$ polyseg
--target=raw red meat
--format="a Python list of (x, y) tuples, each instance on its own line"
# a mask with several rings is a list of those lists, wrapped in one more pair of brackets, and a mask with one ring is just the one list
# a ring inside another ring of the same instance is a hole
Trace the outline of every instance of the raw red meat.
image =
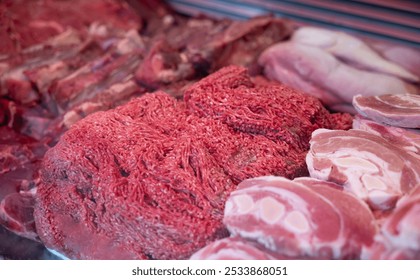
[(369, 209), (364, 203), (335, 184), (310, 178), (298, 178), (292, 181), (282, 177), (266, 176), (246, 180), (240, 183), (236, 191), (232, 192), (226, 203), (224, 223), (232, 234), (257, 241), (271, 251), (295, 258), (338, 259), (356, 259), (360, 257), (362, 247), (370, 245), (376, 232), (374, 217)]
[(420, 185), (418, 185), (411, 193), (399, 201), (394, 212), (387, 217), (382, 225), (380, 233), (376, 236), (374, 244), (366, 249), (364, 253), (364, 258), (375, 259), (420, 259)]
[(32, 195), (34, 191), (35, 187), (36, 178), (38, 178), (38, 171), (40, 164), (40, 160), (42, 156), (48, 148), (47, 145), (37, 142), (33, 139), (17, 133), (12, 129), (3, 125), (0, 129), (0, 218), (0, 225), (19, 235), (32, 239), (37, 239), (37, 235), (33, 218), (33, 208), (34, 200)]
[(320, 127), (334, 127), (338, 129), (347, 129), (351, 127), (352, 117), (347, 114), (330, 114), (317, 99), (283, 85), (274, 85), (254, 84), (248, 77), (244, 68), (234, 67), (227, 67), (209, 77), (203, 79), (186, 90), (184, 97), (190, 111), (201, 116), (211, 117), (225, 123), (230, 127), (235, 130), (256, 135), (262, 135), (276, 142), (284, 142), (297, 151), (308, 151), (310, 135), (307, 131), (313, 131)]
[(353, 105), (360, 114), (372, 120), (394, 126), (409, 128), (420, 128), (420, 95), (411, 94), (405, 93), (407, 94), (390, 94), (379, 96), (372, 96), (370, 97), (357, 95), (353, 99)]
[(228, 65), (253, 66), (260, 53), (272, 44), (282, 40), (288, 36), (292, 30), (290, 22), (269, 16), (263, 16), (250, 19), (246, 21), (218, 20), (203, 18), (198, 19), (194, 18), (187, 20), (173, 19), (176, 23), (164, 30), (162, 35), (156, 36), (145, 59), (136, 72), (136, 78), (141, 84), (153, 89), (182, 81), (200, 78)]
[(311, 147), (306, 159), (309, 171), (312, 177), (334, 182), (341, 185), (361, 199), (366, 201), (373, 209), (382, 211), (393, 209), (399, 198), (413, 189), (420, 180), (420, 157), (413, 153), (407, 152), (402, 148), (393, 144), (380, 136), (365, 131), (353, 129), (345, 131), (320, 129), (313, 132), (311, 142)]
[[(293, 177), (306, 174), (304, 160), (305, 150), (311, 131), (320, 126), (346, 126), (349, 122), (335, 124), (336, 117), (328, 113), (317, 100), (284, 87), (255, 86), (244, 68), (231, 66), (209, 76), (190, 88), (185, 102), (179, 102), (164, 93), (148, 94), (113, 110), (93, 114), (76, 123), (63, 135), (58, 144), (47, 152), (43, 162), (41, 182), (38, 188), (35, 220), (40, 237), (47, 247), (55, 249), (71, 258), (92, 259), (115, 258), (186, 259), (195, 251), (215, 239), (227, 236), (227, 232), (222, 222), (224, 205), (227, 197), (240, 181), (252, 177), (271, 174)], [(271, 116), (278, 116), (273, 122), (283, 123), (284, 138), (279, 131), (273, 133), (274, 124), (266, 121)], [(300, 144), (291, 143), (285, 125), (301, 137), (293, 136)], [(261, 109), (256, 111), (242, 110), (253, 104)], [(210, 84), (214, 84), (214, 89), (205, 96), (202, 90), (210, 90)], [(227, 116), (228, 109), (236, 120), (232, 123)], [(298, 122), (286, 123), (286, 119), (294, 117)], [(296, 109), (294, 115), (288, 112), (291, 107)], [(270, 104), (266, 102), (269, 98), (278, 102)], [(300, 130), (299, 124), (305, 124), (305, 130)], [(259, 129), (250, 130), (249, 124), (253, 125)], [(221, 95), (227, 100), (219, 104)]]
[(133, 28), (137, 29), (141, 27), (139, 18), (128, 6), (124, 1), (114, 0), (93, 0), (89, 1), (79, 0), (61, 0), (57, 1), (51, 0), (8, 0), (0, 2), (0, 17), (1, 21), (0, 28), (0, 40), (7, 43), (0, 45), (0, 53), (11, 53), (16, 52), (43, 42), (63, 32), (68, 28), (72, 28), (80, 30), (87, 29), (91, 23), (95, 21), (101, 24), (108, 24), (126, 30)]

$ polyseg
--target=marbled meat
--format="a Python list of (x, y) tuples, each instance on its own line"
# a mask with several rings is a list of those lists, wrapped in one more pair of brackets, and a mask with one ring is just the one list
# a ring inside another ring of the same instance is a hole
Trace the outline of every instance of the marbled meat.
[(242, 181), (226, 202), (224, 222), (232, 235), (253, 240), (263, 245), (273, 252), (294, 258), (341, 259), (359, 259), (363, 247), (371, 245), (376, 231), (376, 227), (373, 215), (366, 204), (336, 184), (311, 178), (297, 178), (292, 181), (283, 177), (265, 176)]

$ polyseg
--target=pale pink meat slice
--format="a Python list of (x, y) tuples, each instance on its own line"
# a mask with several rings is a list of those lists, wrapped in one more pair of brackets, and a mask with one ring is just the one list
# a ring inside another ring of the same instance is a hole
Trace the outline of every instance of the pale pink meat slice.
[(248, 241), (245, 239), (238, 237), (229, 237), (231, 238), (226, 238), (215, 241), (209, 244), (198, 251), (191, 256), (190, 259), (195, 260), (273, 260), (278, 258), (263, 248), (259, 248), (253, 245), (253, 242)]
[(376, 135), (384, 138), (388, 141), (397, 146), (402, 148), (408, 152), (416, 154), (420, 156), (420, 130), (416, 129), (407, 129), (399, 127), (391, 126), (385, 124), (381, 124), (371, 120), (364, 118), (357, 114), (353, 120), (353, 128), (363, 130)]
[(420, 180), (420, 160), (417, 155), (410, 153), (381, 137), (365, 131), (352, 129), (347, 131), (320, 129), (313, 132), (310, 143), (311, 147), (306, 157), (306, 161), (311, 177), (334, 182), (343, 186), (347, 190), (368, 203), (372, 209), (382, 211), (392, 209), (399, 198), (410, 191)]
[(411, 193), (400, 200), (397, 204), (395, 211), (385, 219), (380, 231), (375, 238), (375, 243), (363, 250), (363, 257), (373, 259), (420, 259), (420, 184)]
[(406, 93), (404, 94), (389, 94), (378, 96), (368, 96), (358, 95), (353, 98), (353, 105), (355, 108), (361, 115), (378, 122), (394, 126), (409, 128), (420, 128), (420, 95)]
[(376, 230), (373, 216), (367, 205), (335, 184), (310, 178), (290, 180), (282, 177), (266, 176), (246, 180), (240, 183), (237, 190), (232, 192), (226, 204), (224, 222), (231, 234), (259, 242), (268, 249), (274, 252), (296, 258), (307, 257), (321, 259), (346, 259), (359, 258), (362, 246), (371, 244)]

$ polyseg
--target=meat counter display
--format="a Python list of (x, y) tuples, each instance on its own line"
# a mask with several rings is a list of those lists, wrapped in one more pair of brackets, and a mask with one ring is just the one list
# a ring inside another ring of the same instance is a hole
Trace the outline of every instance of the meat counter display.
[(163, 2), (104, 0), (84, 1), (17, 0), (0, 2), (0, 247), (0, 257), (4, 259), (394, 259), (420, 259), (420, 110), (419, 85), (420, 53), (418, 49), (356, 36), (345, 32), (301, 24), (289, 19), (266, 15), (240, 20), (212, 17), (207, 15), (185, 16)]

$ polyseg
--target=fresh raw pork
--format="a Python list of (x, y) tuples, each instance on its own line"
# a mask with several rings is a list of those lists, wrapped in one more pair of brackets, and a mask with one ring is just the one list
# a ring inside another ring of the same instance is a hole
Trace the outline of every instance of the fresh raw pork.
[(410, 194), (400, 200), (397, 204), (396, 208), (385, 220), (381, 228), (381, 230), (376, 237), (373, 245), (364, 250), (363, 257), (371, 259), (420, 259), (420, 185), (418, 185)]
[[(271, 174), (292, 177), (306, 174), (304, 159), (311, 131), (321, 126), (348, 128), (348, 115), (330, 115), (316, 99), (284, 87), (259, 86), (252, 83), (243, 67), (226, 67), (202, 80), (190, 88), (185, 102), (179, 102), (164, 93), (148, 94), (113, 110), (95, 113), (77, 122), (61, 138), (57, 145), (48, 151), (44, 158), (35, 211), (36, 226), (41, 239), (48, 248), (54, 249), (72, 258), (83, 259), (124, 258), (161, 259), (178, 259), (187, 258), (195, 251), (215, 239), (227, 236), (227, 232), (222, 222), (224, 205), (229, 194), (239, 182), (247, 178)], [(289, 143), (291, 137), (287, 131), (295, 131), (301, 138), (292, 138), (302, 144)], [(283, 125), (284, 134), (270, 130), (276, 122)], [(334, 123), (341, 118), (347, 122)], [(278, 117), (267, 122), (271, 115)]]
[(398, 199), (415, 187), (420, 180), (420, 159), (416, 154), (407, 152), (403, 148), (394, 145), (381, 137), (365, 131), (352, 129), (347, 131), (320, 129), (312, 133), (311, 145), (306, 161), (311, 177), (334, 182), (341, 185), (361, 199), (367, 202), (373, 210), (388, 210), (393, 208)]
[(343, 110), (354, 112), (351, 103), (355, 95), (359, 94), (363, 96), (373, 96), (386, 94), (390, 92), (401, 93), (411, 92), (412, 93), (417, 93), (417, 89), (412, 85), (403, 81), (398, 78), (384, 74), (372, 72), (355, 68), (339, 60), (327, 51), (317, 47), (301, 44), (294, 42), (277, 43), (266, 50), (261, 54), (259, 61), (260, 65), (264, 68), (264, 73), (269, 79), (276, 80), (297, 89), (299, 89), (320, 99), (321, 101), (332, 109), (340, 107)]
[(376, 228), (373, 215), (367, 206), (361, 201), (335, 184), (310, 178), (298, 178), (292, 181), (282, 177), (266, 176), (245, 180), (239, 184), (237, 190), (233, 191), (226, 203), (224, 222), (231, 234), (256, 241), (263, 245), (268, 249), (274, 252), (296, 258), (307, 257), (321, 259), (359, 259), (362, 246), (368, 246), (372, 243)]
[(407, 94), (390, 94), (370, 97), (358, 95), (354, 97), (353, 104), (356, 109), (361, 115), (378, 122), (394, 126), (409, 128), (420, 128), (420, 95)]
[[(215, 20), (203, 17), (197, 18), (187, 18), (172, 12), (161, 1), (130, 1), (142, 18), (122, 0), (67, 1), (35, 0), (24, 0), (0, 2), (0, 123), (1, 137), (11, 137), (12, 141), (0, 142), (0, 200), (2, 204), (0, 219), (2, 226), (19, 235), (35, 239), (32, 214), (33, 201), (21, 193), (35, 187), (39, 181), (39, 163), (47, 149), (55, 145), (62, 134), (78, 121), (95, 112), (115, 108), (144, 93), (162, 88), (172, 95), (182, 99), (184, 87), (225, 65), (233, 63), (249, 66), (255, 63), (259, 53), (269, 45), (288, 36), (291, 31), (290, 24), (283, 20), (268, 16), (243, 21)], [(153, 73), (158, 77), (166, 78), (179, 73), (174, 82), (164, 83), (165, 79), (159, 80), (157, 87), (150, 87), (147, 81), (135, 75), (138, 70), (153, 60), (154, 54), (162, 59)], [(285, 175), (286, 161), (276, 161), (264, 166), (266, 172), (278, 172)], [(295, 153), (290, 157), (299, 167), (299, 173), (306, 172), (301, 154)], [(169, 52), (156, 50), (163, 38), (170, 45)], [(274, 156), (285, 155), (285, 146), (267, 151)], [(114, 258), (119, 258), (118, 252), (123, 252), (120, 258), (133, 258), (133, 254), (128, 256), (116, 245)], [(190, 75), (184, 76), (185, 65), (193, 70)], [(206, 38), (206, 49), (202, 51), (202, 38)], [(238, 157), (252, 156), (252, 151), (248, 154), (238, 153)], [(238, 182), (246, 172), (236, 174)], [(273, 144), (267, 140), (263, 147), (269, 147)], [(36, 149), (28, 160), (26, 155), (32, 152), (32, 148)], [(236, 168), (232, 158), (230, 168)], [(248, 138), (249, 146), (254, 142)], [(292, 167), (287, 171), (293, 175)], [(101, 257), (100, 253), (91, 254)]]
[(280, 258), (273, 253), (269, 253), (267, 249), (261, 248), (262, 246), (251, 241), (238, 237), (231, 237), (218, 240), (211, 243), (205, 247), (194, 253), (190, 258), (192, 260), (273, 260)]
[(39, 241), (37, 233), (36, 233), (34, 217), (33, 216), (33, 207), (35, 202), (34, 195), (35, 189), (32, 189), (32, 191), (23, 192), (19, 193), (12, 193), (6, 196), (0, 203), (0, 224), (11, 231), (23, 237)]
[(363, 130), (381, 137), (385, 139), (394, 145), (404, 149), (405, 151), (410, 152), (416, 154), (420, 156), (420, 130), (410, 129), (401, 128), (378, 123), (365, 118), (359, 115), (356, 115), (353, 120), (353, 128)]
[(293, 33), (291, 41), (301, 44), (317, 47), (325, 50), (341, 60), (358, 68), (369, 70), (375, 72), (387, 74), (401, 78), (413, 82), (418, 82), (420, 78), (402, 67), (382, 57), (372, 48), (361, 40), (344, 32), (340, 32), (314, 27), (301, 27)]
[(0, 225), (21, 236), (32, 239), (38, 240), (33, 217), (34, 194), (36, 178), (38, 178), (38, 171), (40, 164), (40, 158), (48, 148), (47, 145), (40, 143), (29, 137), (17, 133), (12, 129), (3, 125), (0, 129), (0, 219)]

